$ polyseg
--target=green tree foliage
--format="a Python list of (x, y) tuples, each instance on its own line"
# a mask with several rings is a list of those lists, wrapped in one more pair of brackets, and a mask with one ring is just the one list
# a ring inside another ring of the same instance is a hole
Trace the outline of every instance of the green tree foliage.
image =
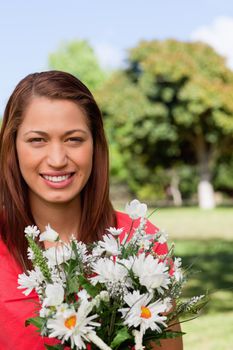
[[(220, 56), (209, 46), (201, 43), (190, 43), (171, 40), (165, 41), (143, 41), (129, 52), (128, 68), (116, 74), (107, 83), (101, 93), (99, 99), (106, 116), (110, 140), (118, 150), (130, 175), (129, 182), (131, 188), (136, 191), (143, 186), (149, 187), (149, 192), (156, 188), (156, 183), (165, 186), (172, 180), (171, 171), (182, 178), (185, 164), (194, 166), (198, 169), (199, 181), (205, 181), (211, 184), (212, 175), (218, 160), (228, 152), (233, 143), (233, 73), (226, 67), (224, 59)], [(167, 176), (157, 179), (158, 166), (170, 170), (166, 172)], [(190, 187), (195, 176), (195, 170), (190, 179)], [(120, 176), (126, 176), (120, 172)]]
[(214, 184), (216, 189), (222, 192), (224, 192), (230, 195), (233, 195), (233, 175), (232, 177), (233, 171), (233, 154), (230, 155), (232, 156), (220, 158), (218, 163), (215, 169), (214, 180)]
[(86, 84), (91, 91), (94, 92), (100, 88), (103, 84), (107, 78), (107, 73), (102, 69), (100, 65), (93, 49), (85, 39), (80, 41), (74, 41), (62, 44), (58, 50), (49, 56), (49, 64), (50, 68), (69, 72), (70, 73), (77, 77)]

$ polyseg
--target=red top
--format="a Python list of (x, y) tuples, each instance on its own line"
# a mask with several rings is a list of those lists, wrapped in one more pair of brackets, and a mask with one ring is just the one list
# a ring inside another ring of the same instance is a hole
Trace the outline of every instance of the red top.
[[(7, 248), (0, 239), (0, 350), (11, 350), (15, 349), (20, 350), (44, 350), (45, 348), (44, 344), (54, 345), (58, 342), (55, 339), (43, 338), (37, 333), (32, 325), (25, 327), (25, 320), (35, 315), (38, 299), (36, 294), (33, 290), (29, 296), (25, 296), (22, 292), (22, 290), (17, 289), (17, 285), (18, 274), (23, 272), (11, 256)], [(119, 238), (123, 238), (125, 233), (130, 229), (131, 220), (126, 214), (117, 212), (117, 227), (119, 228), (124, 227), (124, 231)], [(159, 254), (166, 254), (167, 250), (166, 244), (158, 244), (155, 251)], [(147, 224), (147, 233), (155, 233), (158, 229), (149, 222)], [(137, 222), (133, 225), (137, 227)]]

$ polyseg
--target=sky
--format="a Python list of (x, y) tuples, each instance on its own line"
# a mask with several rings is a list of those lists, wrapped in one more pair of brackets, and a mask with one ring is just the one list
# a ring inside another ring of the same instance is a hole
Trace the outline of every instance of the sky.
[(218, 52), (226, 57), (227, 63), (233, 70), (233, 1), (229, 0), (121, 0), (114, 1), (104, 0), (81, 1), (76, 0), (0, 0), (0, 115), (2, 115), (7, 101), (16, 84), (25, 76), (30, 73), (49, 69), (48, 64), (48, 56), (58, 49), (62, 43), (77, 40), (88, 40), (94, 49), (103, 67), (114, 68), (123, 65), (127, 56), (127, 49), (136, 46), (139, 41), (143, 39), (149, 40), (154, 39), (163, 40), (169, 38), (186, 41), (195, 40), (202, 40), (213, 46)]

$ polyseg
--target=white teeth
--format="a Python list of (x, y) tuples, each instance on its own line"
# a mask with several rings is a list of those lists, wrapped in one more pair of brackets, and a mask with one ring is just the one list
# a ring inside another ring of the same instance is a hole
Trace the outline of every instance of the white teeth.
[(58, 176), (51, 176), (43, 175), (43, 177), (47, 180), (51, 181), (52, 182), (60, 182), (64, 181), (70, 177), (70, 175)]

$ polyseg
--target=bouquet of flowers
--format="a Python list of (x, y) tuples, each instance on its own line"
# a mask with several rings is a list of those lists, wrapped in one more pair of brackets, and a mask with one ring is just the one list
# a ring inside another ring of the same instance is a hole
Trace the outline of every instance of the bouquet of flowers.
[[(178, 318), (197, 313), (206, 303), (206, 297), (200, 296), (183, 301), (180, 295), (186, 278), (181, 266), (181, 259), (174, 257), (174, 245), (169, 249), (165, 255), (158, 255), (156, 252), (159, 245), (166, 243), (167, 235), (162, 231), (146, 233), (147, 218), (146, 220), (147, 205), (135, 200), (126, 205), (126, 212), (132, 220), (131, 228), (122, 236), (123, 228), (108, 228), (102, 240), (88, 245), (78, 241), (73, 236), (68, 243), (60, 240), (58, 234), (48, 225), (42, 234), (35, 225), (26, 227), (25, 232), (29, 244), (28, 256), (31, 260), (34, 268), (18, 276), (18, 288), (24, 289), (23, 293), (28, 296), (34, 288), (37, 293), (41, 304), (37, 315), (27, 320), (25, 324), (33, 324), (38, 328), (42, 336), (59, 339), (61, 344), (46, 347), (49, 349), (63, 349), (68, 346), (72, 349), (85, 349), (90, 342), (92, 349), (126, 349), (135, 348), (135, 350), (149, 349), (152, 341), (159, 344), (161, 339), (174, 338), (183, 334), (173, 331), (169, 328), (178, 322)], [(37, 242), (43, 240), (57, 242), (55, 246), (44, 251)]]

